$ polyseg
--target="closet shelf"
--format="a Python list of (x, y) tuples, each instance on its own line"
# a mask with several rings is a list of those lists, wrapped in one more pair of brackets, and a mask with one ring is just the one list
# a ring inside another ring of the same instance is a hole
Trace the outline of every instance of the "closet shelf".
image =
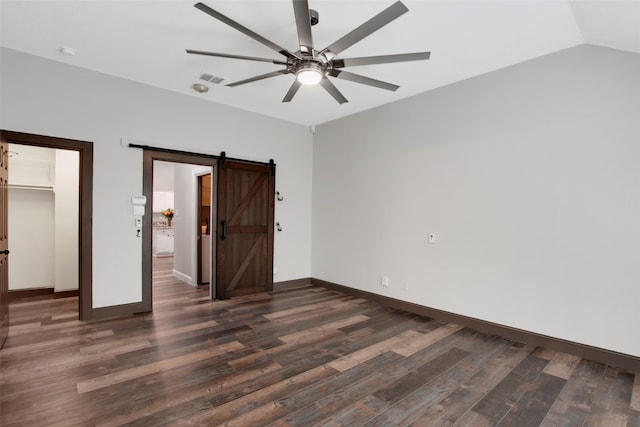
[(45, 185), (23, 184), (15, 184), (9, 183), (8, 186), (9, 189), (35, 190), (40, 191), (54, 191), (54, 187), (51, 185)]

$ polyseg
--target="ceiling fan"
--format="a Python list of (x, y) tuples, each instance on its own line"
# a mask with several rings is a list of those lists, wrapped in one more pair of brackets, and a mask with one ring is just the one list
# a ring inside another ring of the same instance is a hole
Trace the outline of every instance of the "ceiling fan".
[(200, 2), (193, 6), (283, 55), (286, 59), (281, 60), (187, 49), (186, 53), (201, 55), (272, 63), (286, 66), (283, 69), (227, 84), (231, 87), (291, 73), (297, 77), (281, 102), (290, 102), (303, 84), (319, 84), (340, 104), (348, 102), (328, 77), (337, 78), (392, 91), (397, 90), (400, 86), (345, 71), (344, 67), (420, 60), (428, 60), (431, 52), (423, 52), (351, 58), (335, 58), (343, 51), (407, 12), (408, 8), (400, 1), (398, 1), (330, 45), (319, 51), (314, 48), (311, 29), (312, 20), (317, 23), (318, 13), (314, 10), (309, 10), (308, 0), (292, 0), (299, 42), (299, 50), (292, 52), (263, 37), (228, 17)]

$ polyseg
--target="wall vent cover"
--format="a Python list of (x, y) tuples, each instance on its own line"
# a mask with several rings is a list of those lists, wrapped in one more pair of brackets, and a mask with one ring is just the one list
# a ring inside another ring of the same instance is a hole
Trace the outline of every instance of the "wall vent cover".
[(198, 78), (202, 80), (216, 84), (220, 84), (224, 79), (221, 77), (219, 77), (209, 73), (201, 73)]

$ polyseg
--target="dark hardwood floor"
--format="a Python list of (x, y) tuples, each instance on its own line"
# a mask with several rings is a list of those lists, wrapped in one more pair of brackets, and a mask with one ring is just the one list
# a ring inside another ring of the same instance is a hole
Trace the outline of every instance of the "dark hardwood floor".
[(154, 313), (90, 323), (77, 321), (77, 298), (25, 300), (11, 304), (10, 337), (0, 355), (0, 424), (4, 426), (209, 426), (213, 425), (262, 426), (364, 425), (369, 426), (640, 426), (640, 373), (628, 372), (566, 354), (511, 341), (431, 319), (383, 308), (375, 304), (314, 286), (214, 302), (208, 301), (208, 290), (195, 289), (171, 277), (169, 258), (155, 262)]

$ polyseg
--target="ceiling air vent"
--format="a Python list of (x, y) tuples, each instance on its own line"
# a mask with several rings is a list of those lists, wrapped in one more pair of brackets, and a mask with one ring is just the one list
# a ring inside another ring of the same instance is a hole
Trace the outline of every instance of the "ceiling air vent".
[(216, 76), (208, 73), (201, 73), (198, 78), (202, 80), (216, 84), (220, 84), (224, 79), (221, 77)]

